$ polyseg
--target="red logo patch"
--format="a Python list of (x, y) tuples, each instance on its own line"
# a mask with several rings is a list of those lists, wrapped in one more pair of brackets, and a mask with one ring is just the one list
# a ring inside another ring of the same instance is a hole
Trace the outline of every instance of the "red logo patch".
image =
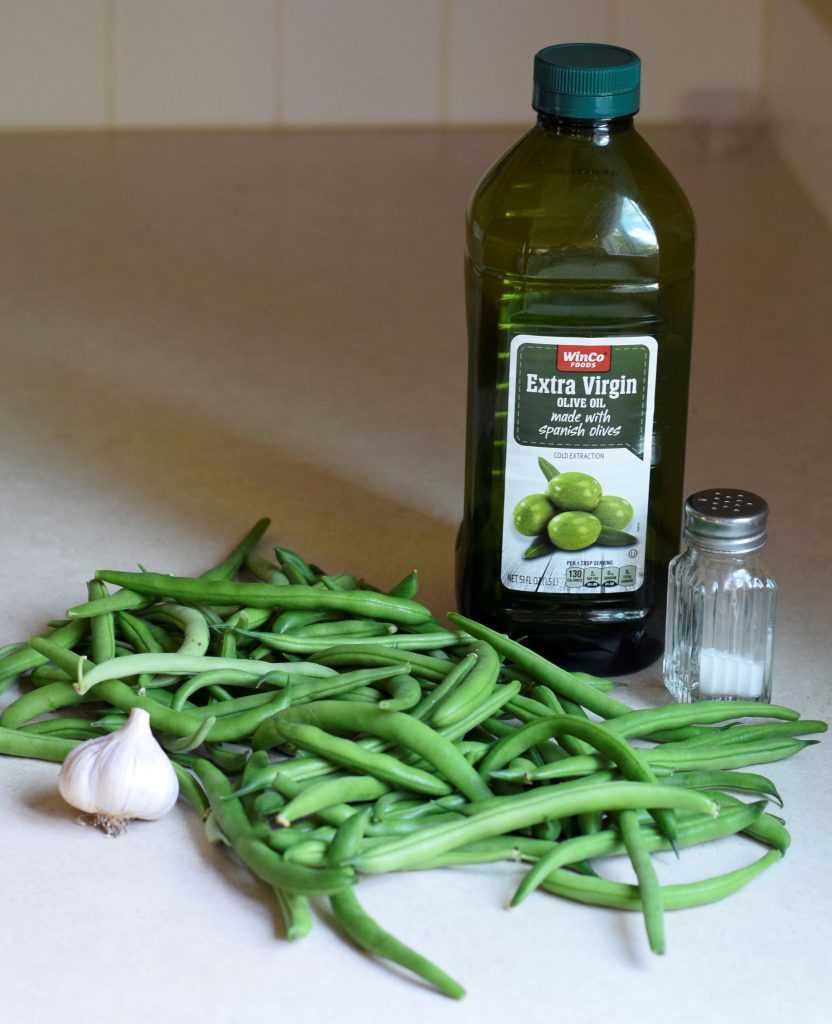
[(558, 345), (557, 350), (557, 367), (558, 371), (575, 372), (609, 372), (611, 364), (611, 346), (602, 344), (595, 346), (580, 346)]

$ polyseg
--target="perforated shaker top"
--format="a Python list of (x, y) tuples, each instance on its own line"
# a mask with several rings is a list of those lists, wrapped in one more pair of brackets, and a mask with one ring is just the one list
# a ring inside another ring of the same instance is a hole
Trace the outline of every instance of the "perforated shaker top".
[(741, 553), (755, 550), (765, 544), (767, 534), (768, 504), (762, 497), (750, 491), (736, 488), (717, 488), (696, 492), (688, 498), (685, 507), (685, 531), (688, 540), (697, 545), (727, 552)]

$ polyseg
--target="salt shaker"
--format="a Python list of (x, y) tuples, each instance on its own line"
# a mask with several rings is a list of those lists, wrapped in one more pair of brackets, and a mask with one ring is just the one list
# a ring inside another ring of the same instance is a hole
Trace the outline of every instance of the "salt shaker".
[(663, 668), (665, 685), (676, 701), (687, 703), (703, 699), (770, 701), (776, 594), (777, 586), (759, 558), (767, 538), (768, 505), (763, 498), (749, 491), (723, 488), (699, 491), (688, 498), (685, 507), (684, 539), (688, 548), (672, 560), (669, 566), (666, 641)]

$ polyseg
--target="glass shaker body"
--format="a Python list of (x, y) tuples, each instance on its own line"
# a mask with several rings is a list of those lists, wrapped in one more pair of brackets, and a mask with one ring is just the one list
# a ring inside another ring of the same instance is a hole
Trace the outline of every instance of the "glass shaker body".
[[(748, 495), (762, 505), (762, 533), (750, 538), (722, 540), (714, 515), (704, 529), (690, 512), (697, 495), (688, 500), (685, 538), (689, 547), (672, 561), (669, 569), (666, 644), (663, 666), (665, 685), (676, 701), (686, 703), (704, 699), (749, 700), (768, 702), (770, 698), (777, 585), (761, 561), (760, 552), (765, 540), (765, 503), (755, 495)], [(705, 495), (741, 493), (744, 497), (748, 492), (698, 492)], [(739, 532), (736, 518), (725, 530)]]

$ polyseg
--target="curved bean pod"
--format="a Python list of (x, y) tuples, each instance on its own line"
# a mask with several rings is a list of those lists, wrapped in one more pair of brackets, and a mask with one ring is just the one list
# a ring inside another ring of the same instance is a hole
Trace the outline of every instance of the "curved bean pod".
[(391, 677), (385, 681), (384, 689), (389, 691), (390, 697), (379, 702), (379, 709), (390, 711), (407, 711), (416, 707), (420, 702), (422, 695), (421, 687), (417, 680), (407, 673), (402, 673)]
[(367, 591), (327, 591), (299, 585), (279, 586), (263, 583), (241, 583), (170, 576), (152, 573), (137, 573), (102, 570), (96, 573), (97, 579), (157, 597), (165, 597), (186, 603), (204, 603), (216, 605), (239, 605), (258, 608), (294, 608), (332, 610), (346, 612), (354, 616), (386, 620), (396, 623), (417, 624), (431, 618), (430, 611), (414, 601)]
[(278, 815), (277, 820), (279, 825), (286, 827), (298, 820), (334, 804), (364, 802), (376, 799), (388, 791), (389, 787), (378, 779), (365, 776), (347, 776), (334, 779), (325, 779), (306, 788), (299, 795), (288, 802)]
[(481, 641), (475, 647), (472, 653), (476, 655), (476, 664), (455, 689), (440, 699), (431, 717), (432, 724), (438, 729), (453, 725), (466, 717), (494, 692), (501, 667), (498, 653), (488, 644)]
[[(435, 776), (418, 768), (411, 766), (387, 754), (367, 750), (353, 741), (335, 736), (314, 725), (300, 724), (287, 720), (281, 720), (275, 729), (268, 729), (268, 721), (256, 731), (253, 741), (254, 749), (263, 749), (275, 745), (276, 740), (287, 740), (299, 747), (320, 755), (334, 763), (350, 769), (367, 773), (395, 787), (433, 795), (445, 795), (451, 791), (451, 787)], [(290, 712), (283, 712), (273, 720), (282, 719)], [(365, 710), (363, 705), (348, 705), (348, 707)], [(279, 774), (273, 784), (278, 785)]]
[(539, 682), (549, 687), (559, 694), (580, 704), (604, 718), (614, 718), (631, 712), (631, 708), (622, 702), (610, 697), (592, 685), (576, 678), (573, 674), (554, 665), (546, 659), (517, 642), (498, 632), (456, 613), (452, 613), (447, 617), (467, 633), (490, 644), (496, 651), (528, 673)]
[[(6, 655), (0, 662), (0, 684), (8, 683), (18, 676), (30, 670), (47, 664), (50, 659), (40, 653), (28, 644), (22, 648)], [(60, 647), (67, 649), (75, 647), (84, 637), (88, 628), (88, 622), (70, 622), (70, 623), (58, 629), (40, 635), (34, 639), (44, 639)]]
[[(663, 886), (661, 894), (664, 910), (684, 909), (719, 901), (739, 890), (761, 873), (783, 857), (779, 850), (771, 850), (755, 862), (742, 868), (695, 882)], [(637, 887), (630, 885), (584, 876), (560, 869), (550, 874), (541, 887), (554, 894), (580, 902), (623, 910), (638, 911), (643, 909)]]
[[(522, 880), (511, 901), (511, 907), (517, 906), (545, 881), (550, 872), (576, 862), (625, 853), (625, 846), (621, 832), (608, 829), (588, 836), (584, 835), (563, 841), (543, 854)], [(677, 838), (678, 847), (684, 848), (714, 840), (743, 831), (760, 819), (765, 809), (765, 801), (748, 804), (739, 802), (721, 812), (717, 818), (710, 817), (680, 820)], [(641, 839), (649, 851), (669, 850), (670, 843), (654, 829), (648, 827), (641, 830)]]
[[(213, 669), (229, 669), (250, 672), (259, 678), (275, 670), (275, 664), (250, 660), (209, 657), (192, 657), (175, 654), (139, 654), (117, 658), (96, 666), (84, 675), (77, 685), (78, 693), (86, 693), (101, 682), (112, 680), (119, 680), (142, 674), (189, 675)], [(328, 677), (336, 674), (333, 669), (312, 662), (297, 662), (280, 665), (280, 670), (289, 674), (321, 677)]]
[[(588, 742), (603, 755), (616, 763), (624, 776), (632, 781), (655, 784), (655, 777), (638, 753), (626, 742), (601, 725), (573, 716), (563, 715), (538, 720), (528, 724), (497, 742), (480, 762), (479, 773), (484, 778), (530, 748), (551, 737), (567, 734)], [(656, 809), (653, 814), (663, 833), (673, 842), (676, 832), (676, 825), (672, 814), (663, 809)]]
[(23, 732), (0, 725), (0, 754), (4, 755), (62, 763), (68, 754), (78, 745), (78, 741), (51, 736)]
[(451, 662), (414, 652), (374, 646), (370, 644), (345, 647), (340, 646), (328, 650), (309, 659), (312, 662), (332, 667), (351, 666), (370, 667), (395, 664), (407, 664), (425, 680), (441, 682), (454, 666)]
[(347, 934), (356, 944), (377, 956), (390, 960), (411, 971), (428, 982), (444, 994), (452, 998), (462, 998), (465, 994), (465, 989), (436, 965), (401, 942), (383, 929), (366, 912), (358, 901), (353, 889), (349, 888), (329, 898), (336, 919)]
[[(635, 782), (611, 782), (572, 789), (563, 793), (563, 787), (549, 787), (526, 794), (502, 798), (502, 803), (458, 822), (427, 827), (416, 835), (395, 840), (357, 858), (355, 864), (359, 870), (368, 873), (402, 870), (471, 842), (529, 827), (551, 818), (561, 818), (585, 812), (668, 808), (716, 815), (718, 808), (714, 802), (693, 791)], [(688, 796), (702, 797), (695, 801), (678, 801), (677, 796), (683, 792)]]
[(423, 723), (404, 713), (385, 711), (372, 707), (349, 705), (335, 701), (323, 701), (312, 705), (287, 710), (270, 725), (264, 725), (253, 738), (253, 747), (258, 748), (269, 744), (271, 736), (280, 735), (288, 723), (300, 723), (324, 730), (364, 733), (377, 737), (420, 756), (456, 788), (471, 800), (482, 799), (490, 796), (490, 789), (452, 742)]

